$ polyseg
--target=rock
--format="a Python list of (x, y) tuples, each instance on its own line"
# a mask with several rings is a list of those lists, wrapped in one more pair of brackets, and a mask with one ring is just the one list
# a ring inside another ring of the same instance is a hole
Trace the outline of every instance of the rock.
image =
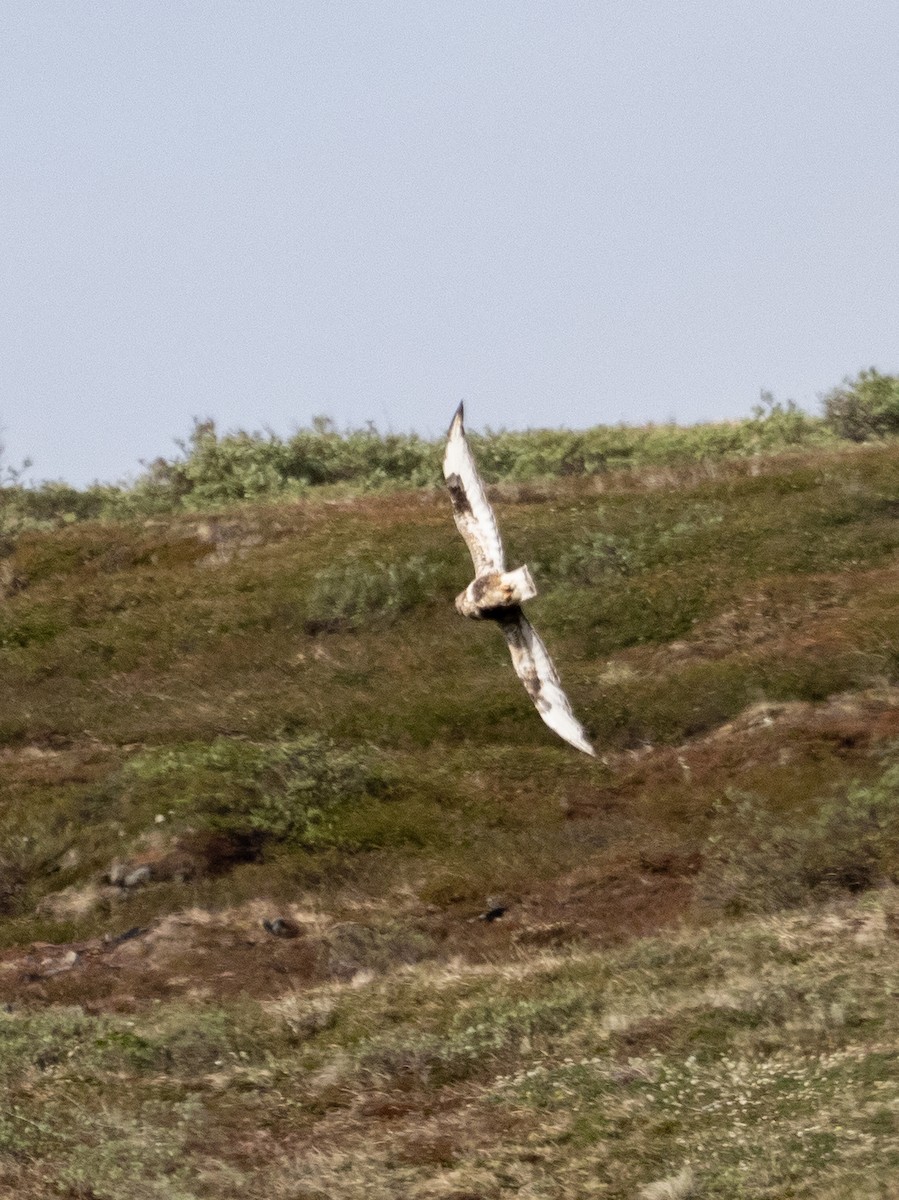
[(491, 923), (503, 917), (509, 911), (509, 906), (505, 899), (496, 896), (488, 896), (486, 899), (486, 910), (473, 919)]
[(52, 963), (40, 972), (40, 977), (45, 978), (59, 974), (72, 969), (79, 962), (79, 954), (74, 950), (69, 950), (59, 959)]
[(273, 936), (284, 938), (295, 938), (301, 935), (302, 931), (301, 927), (293, 920), (279, 916), (271, 920), (267, 919), (263, 919), (262, 923), (264, 928)]
[(94, 882), (82, 887), (73, 886), (43, 897), (37, 905), (37, 912), (57, 920), (68, 920), (81, 918), (93, 910), (106, 896), (106, 890)]
[(110, 949), (138, 937), (147, 932), (146, 928), (138, 926), (134, 926), (120, 934), (116, 935), (105, 934), (103, 940), (104, 946)]
[(508, 911), (507, 907), (501, 905), (497, 905), (478, 915), (477, 920), (484, 921), (490, 923), (504, 916)]
[(109, 868), (106, 874), (106, 879), (110, 884), (120, 886), (123, 884), (124, 879), (133, 868), (126, 862), (118, 861), (114, 861)]
[(132, 888), (142, 886), (149, 882), (152, 877), (152, 871), (149, 866), (144, 865), (132, 870), (123, 877), (121, 881), (121, 886), (125, 888)]
[(692, 1170), (688, 1164), (676, 1175), (644, 1185), (638, 1193), (640, 1200), (684, 1200), (693, 1194), (695, 1186), (695, 1178)]

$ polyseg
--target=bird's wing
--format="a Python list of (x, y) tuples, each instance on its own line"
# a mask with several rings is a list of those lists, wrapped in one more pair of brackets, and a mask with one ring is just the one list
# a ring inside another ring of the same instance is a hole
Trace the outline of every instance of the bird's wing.
[(563, 739), (585, 753), (595, 757), (595, 752), (588, 740), (584, 730), (573, 714), (570, 704), (563, 690), (557, 672), (542, 640), (519, 608), (511, 608), (498, 620), (509, 647), (514, 667), (544, 722)]
[(485, 490), (465, 435), (463, 420), (463, 405), (460, 404), (449, 430), (443, 465), (444, 475), (450, 492), (455, 522), (469, 549), (477, 574), (505, 569), (504, 552), (494, 513), (487, 499)]

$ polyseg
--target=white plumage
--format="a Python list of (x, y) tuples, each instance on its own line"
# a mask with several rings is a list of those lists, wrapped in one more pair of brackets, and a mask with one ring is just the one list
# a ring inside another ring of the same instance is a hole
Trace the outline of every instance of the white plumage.
[(449, 430), (443, 468), (452, 501), (455, 522), (470, 552), (476, 572), (475, 579), (456, 600), (457, 610), (467, 617), (497, 621), (510, 649), (513, 665), (544, 722), (563, 739), (587, 754), (595, 754), (581, 725), (574, 716), (552, 661), (543, 642), (523, 613), (521, 603), (537, 594), (527, 566), (507, 573), (503, 548), (494, 513), (489, 503), (464, 431), (463, 407), (460, 403)]

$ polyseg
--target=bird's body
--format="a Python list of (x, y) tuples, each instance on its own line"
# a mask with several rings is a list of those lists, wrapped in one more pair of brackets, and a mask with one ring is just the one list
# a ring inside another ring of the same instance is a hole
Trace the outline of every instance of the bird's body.
[(495, 620), (505, 636), (515, 669), (544, 722), (567, 742), (591, 756), (595, 754), (582, 727), (574, 716), (546, 647), (523, 613), (521, 605), (536, 595), (536, 589), (527, 566), (506, 572), (504, 551), (496, 521), (464, 432), (463, 407), (460, 403), (449, 430), (443, 468), (452, 502), (455, 522), (469, 549), (476, 571), (475, 580), (456, 598), (456, 609), (466, 617)]

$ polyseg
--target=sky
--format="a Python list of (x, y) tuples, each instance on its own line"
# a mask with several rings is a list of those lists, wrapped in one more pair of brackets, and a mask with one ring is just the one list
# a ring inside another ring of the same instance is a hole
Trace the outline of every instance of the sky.
[(7, 466), (33, 459), (30, 477), (84, 483), (134, 478), (142, 461), (173, 454), (195, 418), (213, 417), (221, 429), (290, 431), (322, 413), (347, 426), (440, 435), (463, 397), (471, 428), (584, 427), (599, 423), (712, 420), (747, 415), (763, 388), (814, 410), (821, 394), (864, 367), (899, 371), (899, 7), (894, 0), (343, 0), (77, 0), (6, 0), (0, 14), (0, 434)]

